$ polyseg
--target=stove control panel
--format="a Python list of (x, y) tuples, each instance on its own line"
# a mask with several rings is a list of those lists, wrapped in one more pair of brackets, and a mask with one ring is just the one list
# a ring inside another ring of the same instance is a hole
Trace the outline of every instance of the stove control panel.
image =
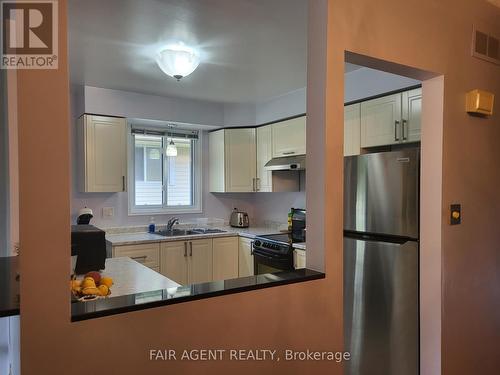
[(286, 254), (293, 250), (290, 245), (278, 242), (269, 241), (265, 241), (257, 239), (254, 242), (254, 248), (256, 249), (265, 250), (277, 253)]

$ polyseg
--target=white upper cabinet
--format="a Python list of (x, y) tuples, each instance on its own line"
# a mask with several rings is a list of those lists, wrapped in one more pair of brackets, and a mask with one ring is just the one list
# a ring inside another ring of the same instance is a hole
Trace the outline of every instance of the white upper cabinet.
[(351, 156), (360, 154), (361, 144), (361, 130), (360, 126), (361, 118), (361, 105), (359, 103), (350, 105), (344, 107), (344, 156)]
[(272, 125), (268, 125), (266, 126), (258, 127), (256, 130), (257, 144), (257, 186), (256, 190), (260, 192), (272, 192), (272, 172), (265, 169), (265, 164), (272, 159)]
[(247, 128), (245, 129), (229, 129), (225, 130), (225, 150), (226, 154), (225, 161), (225, 170), (226, 190), (232, 192), (252, 192), (256, 190), (256, 132), (255, 128)]
[(272, 153), (273, 157), (281, 157), (297, 155), (306, 155), (306, 116), (300, 117), (272, 124)]
[(209, 133), (210, 175), (210, 192), (255, 192), (257, 187), (256, 168), (256, 128), (239, 128), (237, 129), (224, 129)]
[(415, 142), (420, 141), (421, 135), (421, 115), (422, 93), (421, 88), (411, 90), (367, 101), (361, 103), (361, 148)]
[(401, 101), (402, 103), (401, 94), (395, 94), (367, 101), (361, 103), (361, 147), (369, 147), (394, 144), (399, 143), (401, 139), (401, 131), (400, 127), (401, 121)]
[(402, 141), (407, 142), (418, 142), (421, 138), (421, 117), (422, 95), (422, 88), (412, 90), (402, 93), (402, 137)]
[(219, 130), (214, 132), (209, 132), (209, 186), (210, 192), (225, 192), (226, 188), (225, 183), (225, 165), (224, 161), (225, 155), (225, 130)]
[(78, 120), (77, 128), (78, 133), (80, 168), (81, 173), (80, 190), (83, 192), (119, 192), (126, 191), (126, 173), (127, 169), (126, 136), (127, 124), (125, 118), (110, 117), (89, 115), (83, 115)]

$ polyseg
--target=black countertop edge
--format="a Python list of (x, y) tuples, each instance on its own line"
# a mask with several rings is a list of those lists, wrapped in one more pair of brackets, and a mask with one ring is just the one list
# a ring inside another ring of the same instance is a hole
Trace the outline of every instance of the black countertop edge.
[(20, 315), (20, 309), (18, 308), (14, 308), (16, 309), (4, 309), (0, 311), (0, 318), (4, 318), (6, 317)]
[(12, 256), (8, 257), (0, 257), (0, 317), (6, 317), (20, 314), (20, 290), (18, 274), (19, 270), (19, 258), (16, 256)]
[[(179, 287), (176, 296), (169, 296), (167, 290), (163, 290), (129, 295), (96, 300), (97, 301), (83, 302), (73, 301), (71, 305), (71, 322), (76, 322), (124, 313), (159, 307), (214, 297), (250, 291), (291, 284), (321, 279), (325, 279), (325, 273), (307, 269), (300, 269), (289, 272), (283, 272), (246, 277), (235, 279), (183, 286)], [(157, 293), (159, 299), (151, 302), (137, 303), (136, 298), (140, 298), (151, 294)]]

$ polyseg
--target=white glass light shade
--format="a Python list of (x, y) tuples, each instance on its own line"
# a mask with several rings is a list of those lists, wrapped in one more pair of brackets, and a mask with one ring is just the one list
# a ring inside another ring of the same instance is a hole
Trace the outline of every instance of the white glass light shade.
[(177, 156), (177, 148), (172, 139), (167, 146), (166, 153), (167, 156), (172, 157), (173, 157)]
[(179, 80), (182, 78), (187, 76), (193, 72), (199, 65), (200, 61), (199, 57), (195, 52), (195, 51), (184, 45), (180, 44), (171, 46), (170, 46), (160, 52), (157, 59), (157, 63), (158, 65), (164, 73)]

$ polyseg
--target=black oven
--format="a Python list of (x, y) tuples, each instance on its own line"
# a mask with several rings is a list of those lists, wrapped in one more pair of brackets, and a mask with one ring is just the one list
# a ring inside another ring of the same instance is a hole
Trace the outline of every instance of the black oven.
[(252, 245), (252, 250), (254, 261), (254, 275), (269, 273), (273, 273), (283, 271), (290, 271), (294, 270), (293, 253), (293, 243), (301, 242), (305, 242), (306, 238), (306, 211), (303, 209), (296, 209), (292, 208), (292, 226), (290, 232), (259, 236), (256, 237)]
[(273, 235), (257, 237), (253, 243), (252, 250), (254, 261), (254, 275), (293, 270), (293, 249), (291, 245), (287, 240), (290, 236), (287, 234), (276, 234), (278, 235)]
[(289, 271), (293, 270), (293, 251), (288, 255), (279, 255), (268, 252), (264, 250), (256, 249), (255, 246), (253, 251), (254, 263), (254, 273), (255, 275), (268, 273), (272, 273), (284, 271)]

